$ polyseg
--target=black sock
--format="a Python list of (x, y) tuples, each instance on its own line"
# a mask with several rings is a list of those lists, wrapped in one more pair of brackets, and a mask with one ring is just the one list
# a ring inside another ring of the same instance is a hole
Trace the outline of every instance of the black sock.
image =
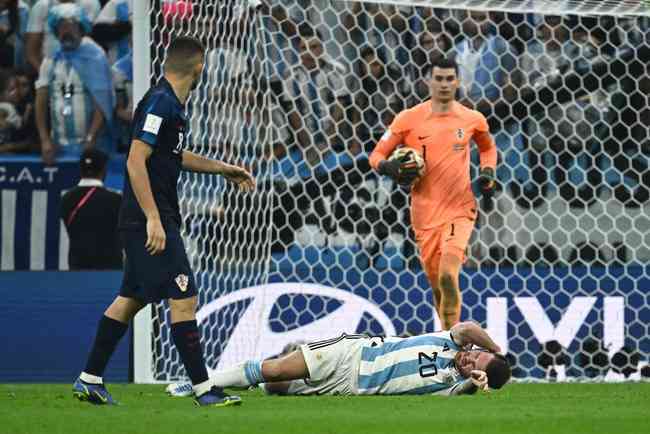
[(107, 364), (110, 358), (114, 352), (120, 340), (128, 329), (128, 324), (123, 323), (110, 318), (104, 315), (99, 322), (96, 337), (85, 368), (84, 372), (95, 376), (102, 377)]
[(171, 325), (172, 335), (173, 340), (178, 351), (187, 373), (190, 378), (193, 385), (202, 383), (208, 380), (208, 375), (203, 356), (198, 327), (196, 320), (175, 323)]

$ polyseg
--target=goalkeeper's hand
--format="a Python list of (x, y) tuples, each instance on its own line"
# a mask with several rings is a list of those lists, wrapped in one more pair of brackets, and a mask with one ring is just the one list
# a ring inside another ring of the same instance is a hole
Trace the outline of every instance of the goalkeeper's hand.
[(490, 167), (480, 168), (480, 172), (478, 180), (481, 191), (484, 194), (491, 195), (494, 191), (496, 186), (495, 169)]
[(417, 162), (413, 161), (408, 161), (404, 162), (396, 160), (382, 160), (379, 165), (378, 170), (380, 174), (388, 176), (401, 185), (410, 185), (418, 176)]

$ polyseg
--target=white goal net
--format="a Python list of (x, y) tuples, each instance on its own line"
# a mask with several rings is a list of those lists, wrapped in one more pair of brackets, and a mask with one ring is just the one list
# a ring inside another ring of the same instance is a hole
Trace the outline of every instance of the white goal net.
[[(454, 56), (461, 67), (459, 101), (486, 114), (499, 150), (498, 191), (494, 198), (480, 198), (480, 215), (461, 277), (464, 318), (481, 322), (508, 353), (516, 378), (633, 378), (648, 374), (650, 306), (650, 69), (650, 6), (641, 1), (409, 1), (351, 2), (320, 0), (150, 1), (150, 25), (140, 26), (150, 43), (150, 80), (158, 80), (166, 48), (172, 36), (189, 34), (200, 38), (209, 50), (204, 78), (188, 103), (192, 127), (187, 149), (253, 168), (259, 188), (252, 194), (240, 194), (217, 177), (184, 174), (181, 183), (186, 243), (200, 290), (199, 317), (207, 363), (211, 369), (249, 358), (271, 356), (292, 341), (324, 338), (342, 333), (415, 334), (433, 331), (439, 324), (434, 317), (431, 289), (422, 270), (409, 224), (408, 191), (370, 169), (367, 157), (397, 112), (428, 99), (428, 65), (439, 56)], [(171, 381), (185, 375), (170, 337), (168, 307), (161, 304), (146, 319), (151, 335), (151, 357), (141, 360), (153, 381)]]

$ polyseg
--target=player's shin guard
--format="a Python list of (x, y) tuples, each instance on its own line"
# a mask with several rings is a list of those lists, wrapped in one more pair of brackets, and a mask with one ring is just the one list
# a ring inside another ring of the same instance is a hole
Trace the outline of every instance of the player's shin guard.
[(195, 319), (191, 321), (184, 321), (175, 323), (171, 325), (172, 337), (187, 373), (193, 385), (196, 395), (199, 396), (208, 391), (211, 386), (208, 380), (208, 375), (204, 360), (197, 323)]
[(92, 384), (99, 384), (102, 382), (101, 378), (108, 362), (115, 350), (119, 342), (124, 335), (129, 325), (103, 315), (99, 323), (95, 340), (84, 371), (81, 378), (85, 381)]
[(246, 388), (252, 385), (256, 385), (264, 382), (260, 361), (248, 361), (229, 369), (215, 373), (211, 379), (213, 385), (220, 387), (229, 387)]

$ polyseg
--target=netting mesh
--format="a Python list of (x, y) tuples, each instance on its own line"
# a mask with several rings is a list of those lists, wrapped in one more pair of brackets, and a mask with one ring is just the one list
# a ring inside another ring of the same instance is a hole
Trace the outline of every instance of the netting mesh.
[[(277, 352), (290, 340), (323, 337), (341, 332), (416, 334), (435, 330), (431, 290), (420, 264), (409, 222), (408, 191), (371, 171), (367, 157), (397, 112), (428, 99), (428, 65), (440, 55), (454, 55), (460, 66), (459, 101), (486, 114), (500, 153), (497, 196), (480, 200), (480, 216), (461, 278), (463, 318), (481, 321), (508, 352), (518, 378), (546, 377), (551, 372), (577, 377), (599, 377), (609, 370), (627, 376), (648, 358), (650, 311), (650, 184), (648, 127), (650, 123), (650, 23), (645, 2), (553, 2), (515, 1), (417, 2), (335, 2), (316, 0), (260, 2), (256, 1), (200, 1), (187, 8), (156, 2), (152, 5), (152, 79), (159, 79), (166, 46), (173, 35), (188, 34), (201, 38), (208, 47), (205, 76), (189, 103), (191, 134), (187, 149), (234, 163), (249, 165), (255, 172), (259, 190), (243, 196), (215, 177), (184, 174), (181, 185), (186, 241), (200, 289), (202, 336), (210, 368)], [(154, 313), (154, 379), (166, 381), (185, 375), (168, 333), (168, 309), (160, 304)], [(307, 286), (281, 290), (273, 282), (302, 282), (337, 288), (350, 295)], [(471, 169), (474, 178), (478, 161), (476, 154)]]

